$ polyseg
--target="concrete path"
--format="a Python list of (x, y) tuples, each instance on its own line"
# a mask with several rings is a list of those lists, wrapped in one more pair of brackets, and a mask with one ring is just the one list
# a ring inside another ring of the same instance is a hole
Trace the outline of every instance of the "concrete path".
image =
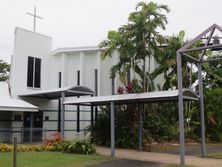
[[(164, 153), (144, 152), (139, 152), (135, 150), (123, 149), (116, 149), (116, 151), (115, 153), (117, 158), (133, 159), (134, 160), (146, 161), (153, 162), (171, 164), (178, 164), (180, 163), (180, 159), (179, 155), (169, 154)], [(222, 160), (217, 159), (205, 158), (204, 159), (196, 156), (186, 156), (185, 160), (186, 164), (192, 165), (200, 167), (218, 167), (222, 166)], [(110, 148), (101, 147), (97, 147), (97, 153), (101, 155), (104, 155), (109, 156), (111, 151), (110, 152)]]

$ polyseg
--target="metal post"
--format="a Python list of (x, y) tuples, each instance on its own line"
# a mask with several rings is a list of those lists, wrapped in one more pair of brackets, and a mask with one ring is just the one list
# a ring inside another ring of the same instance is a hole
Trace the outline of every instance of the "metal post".
[[(98, 96), (98, 71), (99, 70), (95, 69), (95, 96)], [(95, 125), (97, 123), (98, 113), (98, 108), (96, 105), (95, 110)]]
[(115, 117), (114, 106), (114, 102), (112, 102), (110, 103), (111, 115), (111, 156), (114, 157), (115, 155)]
[(142, 107), (139, 103), (138, 107), (139, 111), (139, 121), (138, 136), (138, 145), (139, 147), (138, 146), (139, 151), (142, 151), (142, 110), (141, 112)]
[[(81, 106), (77, 105), (77, 116), (76, 114), (77, 120), (76, 118), (77, 122), (76, 120), (77, 125), (76, 123), (77, 129), (77, 133), (81, 132), (80, 131), (80, 107)], [(79, 87), (80, 83), (80, 70), (77, 70), (77, 84)], [(79, 96), (76, 97), (79, 98)]]
[(184, 133), (184, 119), (183, 102), (183, 94), (182, 89), (183, 85), (182, 81), (183, 83), (182, 76), (182, 64), (181, 55), (178, 51), (177, 54), (177, 69), (178, 85), (178, 89), (179, 97), (178, 101), (179, 115), (179, 123), (180, 139), (180, 164), (183, 165), (185, 164), (185, 150)]
[(199, 100), (200, 104), (200, 108), (201, 122), (201, 156), (204, 158), (206, 155), (205, 140), (205, 124), (204, 111), (204, 107), (203, 92), (203, 85), (202, 70), (202, 64), (200, 63), (198, 63), (198, 72), (199, 88), (199, 94), (200, 98)]
[[(59, 97), (58, 102), (58, 130), (57, 128), (58, 132), (61, 132), (61, 100)], [(61, 88), (62, 77), (62, 73), (61, 72), (57, 73), (59, 74), (59, 82), (58, 87)]]
[(58, 132), (61, 132), (61, 99), (58, 99), (58, 130), (57, 128)]
[(65, 107), (64, 103), (65, 99), (65, 92), (62, 92), (61, 95), (61, 133), (64, 138), (65, 136)]
[(112, 91), (112, 95), (116, 94), (115, 93), (115, 80), (116, 79), (112, 78), (112, 83), (111, 81), (112, 87), (111, 86)]
[(13, 156), (13, 167), (16, 167), (17, 165), (17, 160), (16, 162), (17, 158), (16, 156), (17, 146), (17, 139), (18, 138), (14, 137), (14, 143)]
[(45, 127), (44, 129), (44, 143), (46, 140), (46, 133), (47, 129)]
[(33, 113), (30, 113), (30, 123), (29, 136), (29, 142), (32, 143), (33, 139)]
[(91, 105), (91, 127), (93, 127), (94, 123), (94, 108), (92, 104)]
[(96, 105), (95, 110), (95, 125), (97, 123), (98, 117), (98, 107)]
[(76, 121), (77, 125), (77, 131), (79, 134), (80, 130), (80, 107), (81, 106), (77, 105), (77, 123)]

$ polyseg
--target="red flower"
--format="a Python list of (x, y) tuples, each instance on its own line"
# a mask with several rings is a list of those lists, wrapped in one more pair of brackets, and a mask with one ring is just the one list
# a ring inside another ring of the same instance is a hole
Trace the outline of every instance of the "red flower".
[(117, 91), (118, 94), (123, 94), (124, 92), (124, 88), (123, 87), (119, 87)]

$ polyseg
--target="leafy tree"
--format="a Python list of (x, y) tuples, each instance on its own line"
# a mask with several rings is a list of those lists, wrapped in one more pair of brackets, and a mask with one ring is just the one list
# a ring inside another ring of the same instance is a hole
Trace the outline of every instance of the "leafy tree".
[(2, 60), (0, 60), (0, 81), (4, 81), (8, 80), (9, 76), (10, 66), (7, 62), (5, 62)]
[(222, 89), (220, 88), (215, 88), (213, 89), (209, 89), (205, 91), (205, 97), (204, 102), (205, 102), (206, 124), (206, 135), (209, 140), (214, 141), (222, 141), (222, 130), (221, 132), (222, 126), (222, 102), (221, 104), (222, 98)]

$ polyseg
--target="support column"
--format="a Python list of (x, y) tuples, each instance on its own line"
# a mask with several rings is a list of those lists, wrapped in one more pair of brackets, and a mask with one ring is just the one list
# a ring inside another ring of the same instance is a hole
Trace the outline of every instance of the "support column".
[(204, 111), (204, 107), (203, 92), (203, 84), (202, 69), (202, 64), (200, 63), (198, 63), (198, 72), (199, 88), (199, 92), (200, 100), (199, 98), (200, 108), (201, 124), (201, 155), (203, 158), (206, 157), (206, 153), (205, 138), (205, 124)]
[(61, 95), (61, 133), (64, 138), (65, 136), (65, 105), (63, 104), (65, 100), (65, 92), (62, 92)]
[(32, 143), (33, 139), (33, 113), (30, 113), (30, 127), (29, 132), (30, 130), (29, 136), (30, 134), (29, 138), (29, 142)]
[[(61, 100), (59, 97), (58, 102), (58, 130), (57, 128), (58, 132), (61, 132)], [(61, 88), (62, 80), (62, 73), (60, 72), (58, 74), (59, 76), (59, 78), (58, 83), (59, 81), (58, 87)]]
[(182, 64), (181, 55), (178, 51), (177, 54), (177, 69), (178, 85), (178, 89), (179, 97), (178, 101), (179, 115), (179, 123), (180, 139), (180, 164), (183, 165), (185, 164), (185, 150), (184, 133), (184, 119), (183, 102), (183, 94), (182, 90), (183, 86), (182, 71)]
[(111, 87), (112, 85), (111, 90), (112, 88), (111, 92), (112, 90), (112, 95), (116, 94), (115, 93), (115, 80), (116, 79), (112, 78)]
[[(98, 71), (99, 70), (95, 69), (95, 96), (98, 96)], [(98, 108), (96, 105), (95, 110), (95, 125), (97, 123), (98, 113)]]
[(94, 123), (94, 108), (92, 104), (91, 105), (91, 127), (93, 127)]
[(142, 108), (141, 104), (138, 104), (139, 114), (139, 123), (138, 128), (139, 126), (138, 131), (138, 150), (141, 151), (142, 151)]
[(114, 157), (115, 155), (115, 117), (114, 106), (114, 102), (111, 102), (110, 105), (111, 117), (110, 121), (111, 119), (111, 156)]
[(77, 133), (81, 132), (80, 131), (80, 107), (81, 106), (77, 105), (77, 123), (76, 121), (77, 125)]
[[(76, 120), (76, 125), (77, 133), (81, 132), (80, 131), (80, 107), (81, 106), (77, 105), (77, 113), (76, 118), (77, 122)], [(79, 87), (80, 83), (80, 70), (78, 70), (77, 73), (77, 84)], [(79, 98), (79, 96), (76, 97)]]

